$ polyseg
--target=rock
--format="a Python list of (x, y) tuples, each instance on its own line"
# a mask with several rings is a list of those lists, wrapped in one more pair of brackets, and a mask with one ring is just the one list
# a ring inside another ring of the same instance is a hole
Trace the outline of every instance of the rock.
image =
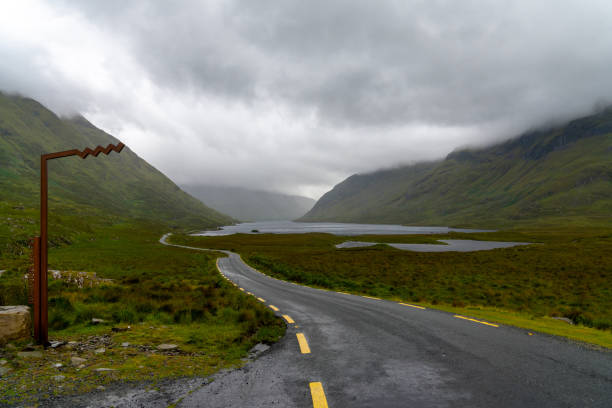
[(106, 389), (104, 386), (100, 385), (101, 386), (96, 387), (96, 389), (102, 391)]
[(130, 327), (122, 328), (116, 327), (112, 327), (111, 330), (114, 332), (124, 332), (130, 329), (128, 328)]
[(129, 342), (125, 342), (120, 345), (123, 347), (129, 347), (130, 343)]
[(50, 347), (54, 349), (63, 345), (66, 344), (64, 341), (50, 341)]
[(271, 347), (267, 345), (262, 343), (259, 343), (252, 348), (249, 353), (252, 355), (256, 356), (266, 351)]
[(164, 351), (166, 351), (178, 349), (178, 346), (174, 344), (161, 344), (157, 346), (157, 349)]
[(30, 309), (26, 306), (0, 306), (0, 344), (5, 343), (10, 340), (15, 340), (29, 338), (30, 336), (31, 324)]
[(17, 348), (14, 344), (10, 343), (6, 344), (6, 349), (11, 350), (16, 350)]
[(100, 373), (111, 372), (117, 371), (115, 369), (105, 368), (98, 368), (93, 371)]
[(98, 354), (102, 354), (105, 353), (106, 349), (104, 348), (99, 348), (95, 350), (94, 353)]
[(42, 352), (40, 351), (24, 351), (16, 353), (18, 354), (16, 355), (21, 358), (28, 359), (38, 358), (42, 358)]
[(86, 362), (87, 361), (86, 359), (74, 356), (72, 357), (71, 358), (71, 364), (74, 366), (78, 366)]
[(574, 323), (571, 319), (564, 317), (551, 317), (556, 320), (562, 321), (571, 325), (575, 324)]
[(55, 375), (57, 376), (53, 376), (53, 378), (54, 380), (60, 382), (58, 381), (63, 381), (65, 378), (65, 376), (61, 375)]
[(5, 366), (0, 366), (0, 377), (4, 376), (5, 375), (12, 370), (10, 369), (12, 368)]
[(3, 366), (7, 364), (7, 360), (3, 359), (1, 360), (0, 361), (0, 366)]
[(58, 368), (64, 367), (63, 366), (63, 364), (61, 363), (57, 363), (53, 364), (53, 367)]
[(96, 324), (106, 323), (104, 319), (96, 318), (92, 318), (91, 321), (91, 323), (95, 325)]

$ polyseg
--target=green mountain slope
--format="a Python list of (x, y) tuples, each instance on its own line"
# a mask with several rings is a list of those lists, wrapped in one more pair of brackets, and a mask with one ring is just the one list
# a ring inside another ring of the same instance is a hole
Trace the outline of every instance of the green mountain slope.
[(182, 185), (183, 189), (212, 207), (242, 221), (292, 220), (302, 216), (314, 206), (315, 200), (306, 197), (274, 193), (265, 191), (244, 189), (244, 188), (203, 185)]
[[(113, 152), (108, 156), (89, 157), (84, 160), (76, 156), (49, 161), (49, 193), (50, 211), (57, 209), (88, 212), (139, 219), (183, 227), (198, 228), (221, 225), (231, 222), (230, 218), (211, 209), (183, 191), (168, 178), (126, 147), (120, 154)], [(115, 138), (98, 129), (82, 117), (67, 119), (60, 118), (34, 100), (0, 94), (0, 202), (19, 203), (26, 207), (38, 207), (40, 154), (77, 148), (93, 147), (118, 142)]]
[(575, 120), (563, 126), (543, 131), (530, 132), (512, 140), (485, 149), (456, 151), (448, 155), (445, 160), (351, 176), (324, 195), (300, 221), (328, 221), (384, 223), (503, 226), (523, 221), (567, 222), (572, 219), (596, 223), (612, 221), (612, 108), (601, 113)]

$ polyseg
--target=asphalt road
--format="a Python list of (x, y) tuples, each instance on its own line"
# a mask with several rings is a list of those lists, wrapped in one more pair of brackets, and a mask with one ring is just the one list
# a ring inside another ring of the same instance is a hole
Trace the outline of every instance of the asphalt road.
[[(229, 374), (191, 394), (178, 406), (227, 407), (312, 407), (323, 406), (315, 400), (322, 394), (330, 407), (612, 407), (612, 353), (559, 338), (512, 327), (491, 325), (481, 320), (467, 320), (445, 312), (408, 306), (399, 303), (310, 288), (270, 278), (247, 266), (237, 254), (229, 253), (229, 257), (219, 259), (218, 268), (228, 279), (292, 321), (284, 339), (267, 353), (244, 369)], [(310, 353), (302, 354), (297, 333), (302, 333)], [(319, 394), (311, 394), (310, 383), (320, 383)]]
[(409, 306), (394, 302), (315, 289), (277, 280), (263, 275), (244, 263), (239, 255), (228, 252), (229, 257), (218, 259), (218, 267), (226, 278), (267, 305), (289, 321), (286, 337), (241, 369), (219, 374), (212, 382), (206, 380), (192, 384), (173, 383), (155, 394), (145, 390), (125, 389), (74, 402), (74, 406), (102, 407), (164, 406), (181, 398), (176, 407), (333, 407), (496, 407), (612, 407), (612, 353), (556, 337), (474, 319), (470, 320), (440, 311)]

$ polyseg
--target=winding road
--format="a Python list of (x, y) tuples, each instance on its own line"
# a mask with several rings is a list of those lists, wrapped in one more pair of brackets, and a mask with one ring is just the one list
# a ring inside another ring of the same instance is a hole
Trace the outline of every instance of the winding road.
[(183, 407), (532, 407), (612, 407), (612, 353), (556, 337), (407, 304), (310, 288), (268, 277), (245, 264), (238, 254), (224, 251), (229, 257), (218, 259), (218, 268), (225, 277), (243, 291), (259, 299), (287, 321), (287, 335), (259, 358), (240, 370), (233, 371), (194, 391), (176, 406)]

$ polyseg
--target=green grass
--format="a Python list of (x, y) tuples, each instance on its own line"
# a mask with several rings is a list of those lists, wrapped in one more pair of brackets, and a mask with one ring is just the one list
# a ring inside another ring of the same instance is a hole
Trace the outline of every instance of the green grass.
[[(187, 194), (163, 174), (131, 151), (128, 146), (119, 154), (113, 152), (109, 155), (90, 156), (84, 160), (77, 156), (48, 161), (50, 209), (54, 212), (59, 208), (93, 215), (96, 211), (100, 217), (127, 217), (181, 227), (202, 228), (222, 225), (232, 222), (231, 218), (206, 207), (203, 203)], [(71, 118), (60, 118), (34, 100), (15, 96), (9, 96), (0, 92), (0, 192), (0, 201), (10, 201), (30, 207), (38, 206), (39, 186), (40, 154), (73, 149), (81, 149), (119, 142), (114, 137), (98, 129), (81, 117)]]
[(359, 222), (416, 225), (454, 225), (515, 228), (519, 224), (528, 228), (531, 224), (545, 220), (563, 225), (576, 219), (597, 226), (601, 221), (609, 224), (612, 210), (612, 107), (602, 112), (575, 120), (562, 126), (532, 132), (489, 147), (456, 151), (439, 161), (398, 167), (350, 176), (324, 195), (302, 220), (311, 221)]
[[(98, 228), (90, 234), (80, 232), (70, 244), (57, 245), (49, 251), (49, 269), (96, 272), (97, 277), (112, 280), (97, 283), (91, 287), (81, 287), (63, 280), (49, 279), (49, 322), (51, 339), (82, 342), (93, 336), (110, 336), (110, 343), (105, 354), (97, 355), (92, 350), (77, 352), (61, 348), (54, 352), (48, 351), (42, 360), (26, 361), (17, 357), (15, 351), (0, 348), (0, 357), (8, 360), (13, 370), (8, 376), (0, 378), (0, 403), (34, 402), (57, 393), (72, 393), (89, 391), (98, 386), (120, 381), (158, 380), (171, 377), (206, 376), (220, 369), (239, 365), (251, 347), (259, 342), (270, 343), (277, 341), (284, 333), (285, 326), (270, 310), (250, 296), (245, 295), (223, 279), (216, 269), (215, 262), (221, 253), (195, 251), (161, 245), (157, 242), (165, 229), (161, 226), (127, 222)], [(3, 304), (25, 304), (27, 292), (22, 278), (27, 266), (27, 254), (0, 258), (10, 268), (0, 280), (0, 299)], [(157, 352), (156, 347), (162, 343), (178, 344), (181, 354), (173, 355)], [(69, 364), (71, 354), (87, 358), (86, 368), (78, 369)], [(66, 376), (59, 389), (53, 376), (59, 374)], [(101, 366), (117, 370), (103, 374), (93, 371)], [(93, 325), (91, 318), (103, 319), (106, 323)], [(117, 332), (110, 330), (129, 326), (129, 330)], [(125, 342), (131, 343), (127, 348), (119, 346)], [(65, 364), (59, 370), (53, 363)]]
[[(324, 234), (279, 235), (267, 234), (212, 237), (173, 236), (171, 241), (185, 245), (232, 250), (241, 254), (244, 260), (268, 275), (302, 284), (382, 298), (425, 304), (440, 308), (470, 309), (483, 318), (485, 311), (501, 322), (612, 347), (612, 307), (612, 231), (608, 228), (535, 228), (529, 229), (488, 233), (390, 237), (340, 237)], [(474, 239), (533, 242), (533, 245), (476, 252), (419, 253), (399, 250), (383, 245), (372, 247), (337, 250), (334, 245), (349, 239), (378, 242), (430, 242), (436, 238)], [(578, 325), (572, 326), (554, 320), (549, 317), (568, 317)]]

